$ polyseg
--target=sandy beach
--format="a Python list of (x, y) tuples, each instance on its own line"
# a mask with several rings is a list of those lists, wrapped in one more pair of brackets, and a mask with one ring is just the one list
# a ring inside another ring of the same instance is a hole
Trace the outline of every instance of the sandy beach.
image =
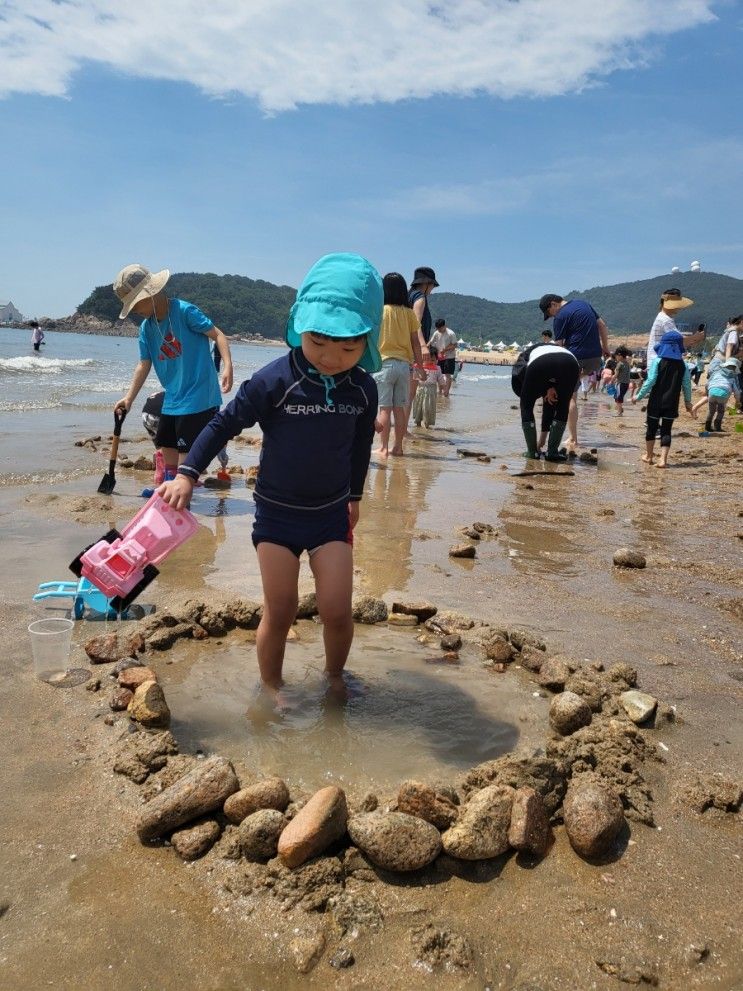
[[(101, 690), (56, 689), (33, 679), (26, 625), (47, 612), (30, 600), (39, 581), (70, 577), (66, 566), (82, 548), (134, 514), (147, 473), (121, 467), (112, 497), (95, 494), (105, 465), (110, 405), (120, 378), (112, 349), (99, 354), (107, 388), (93, 393), (86, 378), (51, 408), (1, 409), (0, 509), (5, 549), (2, 679), (4, 816), (0, 817), (0, 980), (6, 988), (167, 989), (421, 988), (553, 991), (645, 985), (668, 989), (737, 989), (743, 979), (741, 813), (713, 807), (698, 813), (693, 798), (712, 774), (740, 785), (743, 762), (743, 598), (740, 417), (727, 416), (724, 436), (699, 437), (699, 423), (681, 414), (667, 472), (639, 464), (644, 418), (638, 405), (619, 420), (606, 396), (580, 403), (582, 446), (596, 449), (599, 464), (571, 462), (572, 477), (539, 462), (534, 476), (521, 477), (523, 444), (507, 369), (465, 367), (449, 400), (440, 400), (436, 429), (415, 431), (406, 457), (370, 469), (355, 548), (356, 591), (387, 602), (423, 600), (497, 627), (526, 630), (578, 666), (628, 664), (637, 670), (639, 687), (659, 700), (666, 717), (637, 731), (648, 757), (639, 769), (653, 825), (629, 817), (621, 845), (599, 864), (576, 856), (560, 823), (547, 856), (534, 859), (511, 853), (473, 864), (446, 858), (407, 876), (374, 871), (333, 882), (322, 910), (291, 903), (283, 876), (266, 885), (265, 868), (230, 858), (224, 838), (199, 861), (182, 862), (168, 845), (143, 846), (133, 831), (144, 789), (113, 771), (114, 754), (130, 734), (126, 713), (111, 715), (109, 665), (90, 669)], [(344, 709), (332, 708), (318, 689), (322, 657), (319, 626), (300, 619), (286, 661), (297, 708), (282, 722), (249, 718), (256, 680), (254, 633), (239, 630), (147, 653), (173, 713), (172, 731), (184, 755), (223, 754), (244, 782), (278, 773), (300, 801), (327, 784), (341, 784), (354, 810), (370, 792), (392, 803), (398, 782), (416, 777), (458, 794), (469, 769), (511, 751), (550, 746), (550, 692), (541, 689), (523, 663), (485, 667), (477, 642), (466, 634), (459, 665), (428, 664), (439, 643), (420, 629), (359, 625), (349, 665), (364, 692)], [(168, 561), (141, 601), (175, 612), (187, 600), (261, 599), (257, 564), (250, 540), (253, 500), (241, 474), (228, 492), (200, 490), (192, 507), (202, 525), (196, 536)], [(475, 520), (491, 525), (471, 560), (451, 559), (447, 550)], [(321, 938), (325, 951), (310, 973), (299, 974), (292, 940)], [(133, 411), (121, 450), (130, 460), (153, 453)], [(54, 392), (11, 364), (17, 396), (39, 403)], [(259, 461), (258, 432), (230, 446), (234, 463), (245, 471)], [(81, 621), (73, 636), (73, 666), (90, 667), (81, 645), (106, 624)], [(648, 559), (642, 571), (615, 568), (611, 556), (620, 546), (638, 550)], [(348, 970), (329, 965), (341, 947), (355, 958)], [(245, 372), (259, 360), (248, 348), (237, 359)], [(312, 588), (309, 568), (302, 563), (301, 592)], [(428, 942), (419, 934), (428, 924), (441, 934)]]

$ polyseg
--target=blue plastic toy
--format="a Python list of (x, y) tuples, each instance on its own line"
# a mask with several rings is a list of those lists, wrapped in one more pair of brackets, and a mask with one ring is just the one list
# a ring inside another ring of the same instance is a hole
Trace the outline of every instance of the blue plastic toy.
[(82, 619), (86, 608), (114, 619), (118, 616), (116, 611), (110, 604), (110, 600), (86, 578), (82, 578), (78, 581), (47, 582), (39, 584), (39, 590), (33, 597), (34, 602), (51, 598), (72, 598), (72, 611), (75, 619)]
[(607, 395), (613, 398), (617, 396), (618, 392), (616, 385), (615, 386), (613, 383), (608, 385), (606, 389)]

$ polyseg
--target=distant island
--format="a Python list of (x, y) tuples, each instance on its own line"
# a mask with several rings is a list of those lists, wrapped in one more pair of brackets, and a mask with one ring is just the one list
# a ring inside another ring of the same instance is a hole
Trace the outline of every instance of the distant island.
[[(614, 338), (646, 334), (657, 311), (661, 292), (672, 285), (695, 300), (695, 305), (680, 316), (687, 327), (706, 322), (711, 337), (723, 328), (728, 317), (743, 312), (743, 280), (712, 272), (683, 272), (637, 281), (565, 293), (567, 299), (578, 297), (588, 300), (606, 321)], [(206, 312), (225, 333), (253, 341), (282, 340), (288, 312), (295, 299), (296, 289), (238, 275), (218, 275), (210, 273), (174, 273), (168, 284), (168, 292), (193, 302)], [(511, 343), (536, 340), (544, 325), (535, 299), (519, 303), (501, 303), (474, 296), (437, 291), (429, 298), (433, 318), (444, 317), (457, 334), (473, 345), (481, 345), (486, 341)], [(96, 287), (71, 316), (59, 319), (44, 318), (40, 324), (49, 330), (136, 337), (138, 326), (133, 320), (118, 321), (119, 305), (109, 285)], [(561, 292), (561, 287), (551, 284), (543, 286), (545, 292)]]

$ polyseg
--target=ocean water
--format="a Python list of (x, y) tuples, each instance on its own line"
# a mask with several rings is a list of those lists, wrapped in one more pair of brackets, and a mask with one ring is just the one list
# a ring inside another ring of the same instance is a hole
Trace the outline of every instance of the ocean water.
[[(90, 458), (75, 452), (74, 441), (84, 436), (109, 434), (113, 427), (113, 405), (125, 392), (138, 359), (137, 339), (48, 332), (40, 353), (33, 352), (29, 331), (0, 328), (0, 485), (68, 479), (89, 470)], [(509, 368), (477, 366), (464, 367), (451, 401), (466, 432), (491, 426), (512, 400)], [(232, 343), (236, 387), (259, 368), (283, 353), (281, 348)], [(125, 435), (142, 434), (140, 412), (147, 396), (160, 389), (155, 374), (150, 374), (124, 427)], [(440, 414), (441, 424), (447, 429), (450, 404)]]

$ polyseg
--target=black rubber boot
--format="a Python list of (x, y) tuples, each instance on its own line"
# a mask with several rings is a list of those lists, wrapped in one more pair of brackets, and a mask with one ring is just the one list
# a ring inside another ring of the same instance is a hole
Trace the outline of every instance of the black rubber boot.
[(549, 431), (547, 447), (547, 452), (545, 456), (545, 460), (551, 462), (562, 462), (567, 461), (568, 457), (567, 453), (561, 452), (559, 449), (562, 438), (567, 425), (565, 421), (558, 421), (554, 420)]
[(532, 459), (538, 459), (539, 455), (537, 451), (537, 434), (536, 425), (533, 421), (529, 423), (522, 421), (522, 428), (527, 446), (527, 450), (523, 456)]
[(708, 417), (705, 424), (705, 431), (710, 432), (712, 431), (713, 427), (712, 422), (712, 418)]

